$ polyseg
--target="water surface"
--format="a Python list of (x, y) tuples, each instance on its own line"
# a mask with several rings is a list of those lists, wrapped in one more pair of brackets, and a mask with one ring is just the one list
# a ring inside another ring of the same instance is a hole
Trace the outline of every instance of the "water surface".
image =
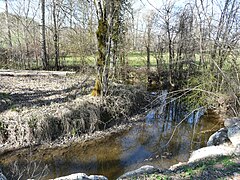
[[(27, 164), (35, 164), (40, 165), (35, 172), (36, 174), (42, 171), (47, 164), (50, 173), (42, 179), (54, 178), (74, 173), (83, 172), (87, 174), (101, 174), (111, 179), (115, 179), (126, 172), (140, 167), (143, 165), (153, 165), (160, 168), (169, 168), (170, 166), (179, 162), (187, 161), (190, 155), (191, 151), (205, 146), (208, 139), (211, 134), (222, 126), (217, 115), (212, 112), (206, 112), (203, 117), (204, 110), (193, 112), (189, 117), (182, 121), (188, 112), (182, 106), (175, 102), (156, 108), (149, 112), (143, 122), (136, 123), (133, 127), (119, 134), (103, 138), (99, 140), (92, 140), (85, 143), (73, 143), (70, 147), (41, 150), (35, 148), (33, 152), (30, 150), (27, 156), (20, 151), (11, 153), (0, 157), (0, 161), (3, 171), (10, 178), (16, 178), (16, 172), (14, 177), (11, 176), (14, 162), (18, 168), (19, 172), (27, 168)], [(22, 180), (27, 177), (23, 172)]]

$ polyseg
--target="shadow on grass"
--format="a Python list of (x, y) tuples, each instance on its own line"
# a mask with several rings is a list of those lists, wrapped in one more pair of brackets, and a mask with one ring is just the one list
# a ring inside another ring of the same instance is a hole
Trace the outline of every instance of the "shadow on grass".
[(0, 113), (5, 111), (11, 109), (15, 110), (22, 107), (31, 107), (35, 106), (39, 107), (49, 105), (53, 103), (64, 103), (68, 101), (70, 101), (76, 98), (76, 96), (81, 95), (85, 95), (89, 93), (90, 93), (90, 87), (92, 86), (93, 82), (86, 81), (89, 79), (87, 79), (82, 82), (78, 84), (68, 88), (61, 90), (54, 90), (50, 91), (38, 90), (33, 91), (31, 88), (27, 89), (23, 89), (23, 93), (12, 93), (14, 94), (6, 93), (0, 93)]

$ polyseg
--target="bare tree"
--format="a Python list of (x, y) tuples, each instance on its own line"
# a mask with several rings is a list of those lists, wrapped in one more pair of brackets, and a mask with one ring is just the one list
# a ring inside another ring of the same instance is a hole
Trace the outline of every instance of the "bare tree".
[(44, 69), (48, 69), (48, 61), (47, 56), (46, 41), (46, 33), (45, 18), (45, 0), (41, 0), (41, 9), (42, 15), (41, 19), (42, 25), (42, 44), (41, 42), (42, 48), (42, 53), (41, 51), (42, 57), (42, 61)]
[(9, 19), (8, 4), (8, 0), (4, 0), (5, 2), (5, 13), (6, 23), (7, 29), (8, 39), (9, 47), (12, 48), (12, 41), (11, 32)]
[(53, 9), (52, 14), (53, 12), (52, 16), (53, 14), (53, 35), (54, 39), (53, 37), (54, 43), (55, 59), (55, 66), (56, 70), (59, 70), (59, 37), (58, 32), (57, 17), (57, 9), (56, 9), (59, 4), (55, 1), (57, 0), (53, 0)]
[(174, 47), (175, 29), (175, 19), (174, 21), (175, 15), (175, 2), (173, 1), (167, 1), (167, 2), (163, 4), (162, 8), (157, 11), (159, 11), (159, 15), (162, 21), (162, 28), (166, 33), (167, 45), (168, 49), (169, 61), (169, 73), (168, 77), (170, 85), (173, 86), (175, 85), (172, 82), (174, 66)]
[(145, 40), (145, 44), (147, 55), (147, 74), (149, 86), (153, 85), (152, 84), (152, 78), (153, 78), (151, 74), (151, 68), (150, 70), (151, 64), (151, 54), (152, 38), (152, 32), (156, 16), (155, 12), (153, 11), (149, 11), (145, 17), (146, 17), (145, 22), (146, 20), (146, 25)]
[(177, 37), (175, 42), (177, 47), (176, 50), (176, 59), (175, 74), (177, 75), (178, 79), (187, 78), (187, 76), (183, 77), (183, 73), (184, 69), (183, 66), (184, 64), (188, 64), (188, 69), (187, 74), (188, 76), (191, 72), (193, 75), (195, 68), (195, 66), (193, 66), (193, 62), (195, 59), (195, 52), (196, 46), (195, 41), (193, 28), (194, 22), (193, 17), (194, 19), (193, 10), (191, 4), (186, 4), (184, 8), (180, 11), (179, 17), (179, 22), (178, 27), (176, 31)]

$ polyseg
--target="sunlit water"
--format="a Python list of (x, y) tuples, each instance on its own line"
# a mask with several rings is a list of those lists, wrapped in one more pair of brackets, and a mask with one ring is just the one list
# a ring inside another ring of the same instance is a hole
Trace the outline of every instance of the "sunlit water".
[[(203, 110), (196, 111), (183, 121), (182, 121), (188, 112), (175, 101), (171, 103), (163, 105), (150, 111), (143, 122), (138, 123), (128, 130), (120, 134), (112, 136), (99, 140), (94, 140), (83, 143), (75, 143), (69, 147), (65, 148), (50, 149), (42, 151), (36, 149), (27, 155), (21, 155), (21, 151), (0, 156), (0, 162), (4, 173), (10, 178), (14, 179), (18, 176), (16, 172), (19, 171), (18, 175), (26, 169), (27, 165), (34, 166), (34, 164), (41, 165), (36, 168), (35, 175), (43, 171), (46, 164), (49, 170), (48, 175), (42, 179), (54, 178), (74, 173), (83, 172), (87, 174), (101, 174), (111, 179), (115, 179), (126, 172), (140, 167), (143, 165), (153, 165), (160, 168), (169, 168), (170, 166), (179, 162), (187, 161), (190, 155), (191, 151), (205, 146), (210, 135), (222, 126), (217, 115), (211, 112), (204, 114)], [(38, 157), (33, 161), (27, 159), (31, 157)], [(15, 173), (15, 177), (11, 177), (11, 173)], [(26, 178), (24, 171), (22, 179)], [(13, 163), (17, 162), (15, 167)]]

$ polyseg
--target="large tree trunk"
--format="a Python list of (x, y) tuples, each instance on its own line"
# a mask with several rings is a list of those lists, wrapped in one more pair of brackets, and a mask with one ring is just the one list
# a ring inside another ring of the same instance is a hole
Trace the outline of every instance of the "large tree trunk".
[[(103, 17), (100, 21), (98, 27), (97, 35), (98, 45), (98, 51), (97, 68), (98, 78), (96, 79), (100, 80), (101, 84), (104, 83), (106, 83), (106, 80), (103, 82), (104, 77), (103, 76), (103, 72), (106, 60), (107, 44), (107, 31), (108, 27), (106, 18)], [(106, 84), (104, 85), (105, 87), (106, 85)]]
[[(99, 92), (101, 92), (101, 95), (106, 95), (106, 94), (108, 90), (109, 78), (111, 70), (116, 69), (116, 62), (114, 62), (116, 59), (116, 52), (113, 51), (116, 50), (119, 38), (120, 26), (121, 23), (119, 17), (121, 14), (120, 12), (122, 7), (121, 6), (125, 5), (122, 1), (102, 0), (95, 0), (94, 3), (97, 11), (98, 21), (98, 28), (96, 33), (97, 37), (98, 45), (97, 70), (98, 76), (95, 85), (96, 85), (92, 94), (95, 95), (99, 95)], [(111, 60), (113, 61), (112, 65), (113, 69), (110, 69), (110, 66)], [(96, 91), (100, 88), (101, 88), (100, 91)], [(113, 53), (115, 53), (114, 57)]]
[(104, 95), (107, 88), (108, 78), (105, 76), (108, 76), (108, 67), (105, 67), (109, 65), (108, 64), (107, 54), (109, 50), (108, 42), (109, 38), (108, 27), (109, 29), (107, 18), (107, 7), (106, 2), (98, 1), (98, 3), (95, 3), (96, 9), (97, 9), (98, 19), (98, 28), (96, 34), (97, 35), (98, 47), (97, 67), (97, 76), (94, 89), (93, 90), (92, 95), (95, 96)]

